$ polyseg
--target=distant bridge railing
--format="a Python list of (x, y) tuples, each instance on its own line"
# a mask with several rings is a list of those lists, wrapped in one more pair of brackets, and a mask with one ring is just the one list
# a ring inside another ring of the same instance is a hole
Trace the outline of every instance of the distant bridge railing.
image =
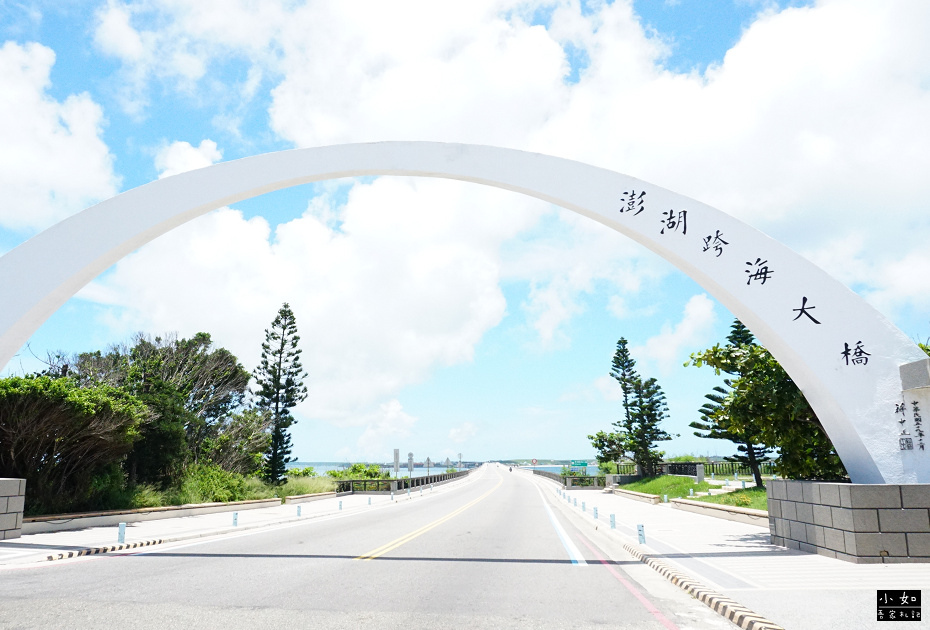
[(336, 492), (341, 494), (346, 493), (380, 493), (399, 492), (435, 484), (445, 483), (470, 474), (474, 469), (470, 469), (453, 473), (444, 473), (411, 478), (391, 479), (336, 480)]
[[(693, 461), (689, 462), (664, 462), (659, 465), (659, 475), (676, 475), (693, 477), (700, 481), (711, 477), (752, 476), (752, 470), (746, 465), (739, 462), (706, 462)], [(604, 487), (605, 475), (593, 476), (554, 473), (546, 471), (534, 470), (534, 474), (543, 476), (568, 487)], [(611, 464), (612, 472), (606, 475), (608, 483), (627, 483), (639, 478), (637, 467), (634, 463)], [(776, 474), (774, 462), (766, 461), (759, 464), (761, 474), (766, 477)]]
[(585, 487), (592, 488), (605, 487), (606, 482), (605, 477), (591, 476), (579, 476), (569, 475), (563, 476), (558, 474), (545, 471), (534, 470), (533, 473), (555, 481), (567, 487)]

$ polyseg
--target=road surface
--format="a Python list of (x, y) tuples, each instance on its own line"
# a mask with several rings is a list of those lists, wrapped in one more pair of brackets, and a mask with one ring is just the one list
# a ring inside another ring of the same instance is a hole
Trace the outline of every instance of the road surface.
[(173, 545), (162, 545), (139, 553), (109, 554), (0, 571), (0, 628), (328, 628), (417, 629), (426, 627), (531, 629), (566, 628), (736, 628), (587, 526), (579, 528), (579, 517), (558, 500), (554, 483), (500, 466), (487, 464), (463, 481), (392, 502), (384, 496), (373, 497), (372, 505), (280, 526)]

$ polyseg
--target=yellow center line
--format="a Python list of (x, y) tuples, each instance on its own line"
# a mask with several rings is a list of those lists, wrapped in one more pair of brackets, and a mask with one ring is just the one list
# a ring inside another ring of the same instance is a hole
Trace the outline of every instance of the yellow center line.
[(414, 531), (381, 546), (367, 553), (354, 558), (356, 560), (371, 560), (379, 557), (418, 537), (445, 522), (460, 514), (486, 498), (498, 488), (503, 482), (503, 477), (501, 477), (498, 483), (491, 489), (474, 500), (446, 515)]

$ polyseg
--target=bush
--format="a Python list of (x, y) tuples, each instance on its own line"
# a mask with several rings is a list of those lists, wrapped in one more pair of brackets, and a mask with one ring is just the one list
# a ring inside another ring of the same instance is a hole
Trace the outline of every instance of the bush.
[(216, 502), (225, 502), (243, 500), (245, 495), (246, 485), (246, 478), (239, 474), (226, 471), (214, 464), (195, 464), (186, 470), (178, 488), (169, 492), (170, 502), (177, 505)]
[(275, 495), (281, 498), (306, 494), (312, 494), (335, 491), (336, 483), (334, 479), (325, 477), (305, 477), (291, 478), (289, 477), (285, 483), (275, 488)]
[(315, 477), (316, 473), (314, 467), (310, 466), (303, 468), (291, 468), (286, 471), (286, 477)]
[(355, 463), (341, 471), (332, 470), (327, 471), (327, 475), (332, 478), (339, 479), (386, 479), (391, 478), (387, 472), (382, 473), (380, 466), (377, 464), (366, 465), (361, 463)]

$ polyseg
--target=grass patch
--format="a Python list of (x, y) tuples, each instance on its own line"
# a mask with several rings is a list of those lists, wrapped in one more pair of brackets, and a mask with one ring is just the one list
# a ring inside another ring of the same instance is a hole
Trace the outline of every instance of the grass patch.
[(691, 478), (678, 476), (665, 475), (657, 477), (647, 478), (631, 483), (617, 486), (622, 489), (662, 496), (667, 495), (671, 498), (682, 497), (689, 498), (689, 490), (700, 491), (706, 491), (713, 486), (706, 482), (696, 483)]
[(282, 498), (289, 496), (294, 496), (306, 494), (314, 494), (334, 491), (336, 486), (336, 480), (328, 477), (288, 477), (286, 482), (275, 489), (275, 495)]
[(694, 497), (695, 500), (719, 504), (767, 511), (767, 495), (765, 487), (761, 488), (752, 487), (752, 488), (736, 490), (726, 494), (716, 495), (704, 497)]

